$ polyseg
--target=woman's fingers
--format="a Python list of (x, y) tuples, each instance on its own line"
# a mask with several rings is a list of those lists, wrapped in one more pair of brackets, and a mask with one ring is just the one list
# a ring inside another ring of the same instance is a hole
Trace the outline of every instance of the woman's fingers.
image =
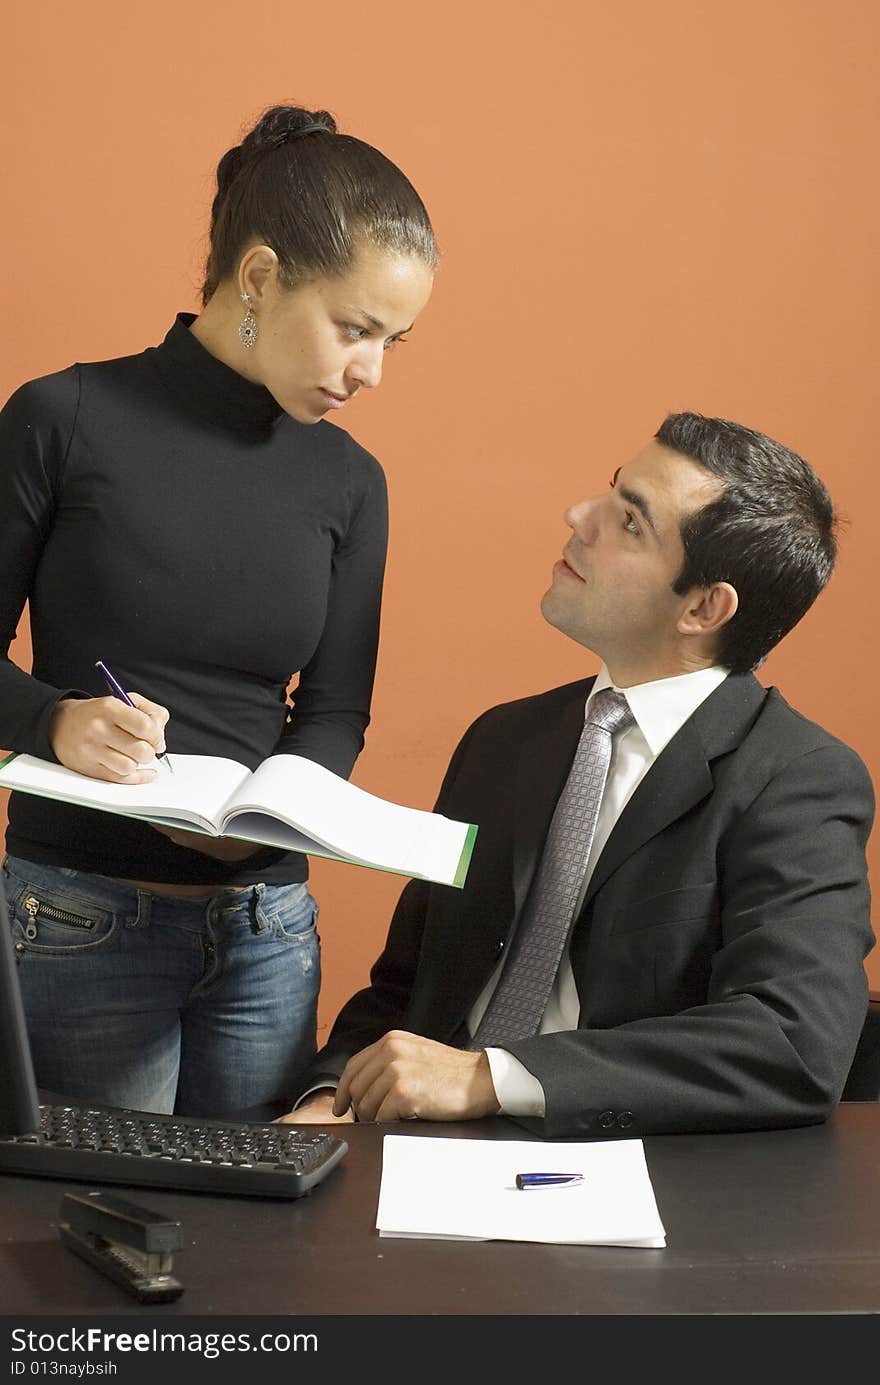
[(61, 764), (82, 774), (113, 782), (140, 783), (153, 781), (157, 772), (155, 757), (164, 750), (164, 727), (168, 717), (166, 709), (142, 699), (148, 706), (130, 707), (112, 696), (92, 699), (62, 699), (56, 706), (50, 725), (50, 740), (54, 753)]

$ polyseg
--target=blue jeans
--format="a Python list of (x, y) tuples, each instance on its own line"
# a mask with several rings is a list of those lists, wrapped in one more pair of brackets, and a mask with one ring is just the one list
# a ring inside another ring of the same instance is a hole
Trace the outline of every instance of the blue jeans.
[(222, 1117), (246, 1112), (253, 1119), (269, 1119), (290, 1108), (298, 1078), (316, 1052), (317, 999), (320, 985), (320, 945), (316, 929), (317, 907), (306, 884), (223, 888), (209, 898), (172, 897), (147, 892), (106, 877), (6, 857), (3, 874), (37, 1084), (49, 1094), (148, 1111)]

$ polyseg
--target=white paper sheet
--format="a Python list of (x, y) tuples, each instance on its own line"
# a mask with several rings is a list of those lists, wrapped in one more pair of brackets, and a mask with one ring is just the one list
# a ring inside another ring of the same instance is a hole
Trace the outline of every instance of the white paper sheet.
[[(493, 1141), (435, 1137), (386, 1135), (383, 1142), (383, 1164), (376, 1226), (381, 1236), (457, 1239), (502, 1240), (663, 1248), (666, 1240), (640, 1139), (593, 1142)], [(517, 1172), (582, 1172), (583, 1182), (521, 1191), (515, 1185)]]

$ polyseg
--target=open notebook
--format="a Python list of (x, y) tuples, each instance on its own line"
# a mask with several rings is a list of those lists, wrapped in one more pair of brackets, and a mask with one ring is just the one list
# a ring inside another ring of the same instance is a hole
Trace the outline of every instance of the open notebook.
[(173, 754), (173, 772), (162, 762), (153, 783), (128, 785), (101, 781), (26, 754), (11, 754), (0, 765), (0, 787), (45, 796), (82, 806), (215, 836), (227, 836), (459, 887), (464, 885), (477, 831), (476, 825), (451, 820), (437, 813), (402, 806), (372, 795), (310, 760), (296, 755), (272, 755), (252, 772), (238, 762), (220, 757)]

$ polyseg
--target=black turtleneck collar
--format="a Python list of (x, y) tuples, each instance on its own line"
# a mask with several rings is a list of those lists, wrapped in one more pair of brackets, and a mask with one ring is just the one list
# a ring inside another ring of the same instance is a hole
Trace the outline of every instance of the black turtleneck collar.
[(179, 313), (163, 341), (155, 350), (155, 360), (164, 381), (191, 410), (215, 425), (246, 433), (268, 433), (283, 413), (282, 408), (264, 386), (250, 381), (214, 356), (202, 345), (189, 329), (196, 316), (190, 313)]

